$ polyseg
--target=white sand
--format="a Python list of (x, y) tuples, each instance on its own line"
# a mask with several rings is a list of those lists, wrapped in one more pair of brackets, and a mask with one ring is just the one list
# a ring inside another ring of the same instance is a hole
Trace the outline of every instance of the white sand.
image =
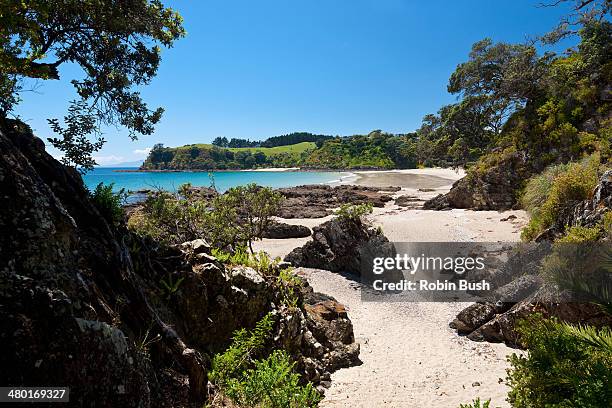
[(290, 168), (268, 168), (250, 169), (240, 170), (243, 171), (266, 172), (279, 172), (296, 171), (301, 169), (298, 167), (292, 167)]
[[(507, 366), (506, 355), (517, 351), (500, 344), (476, 343), (458, 335), (447, 325), (467, 303), (436, 303), (362, 302), (358, 283), (332, 272), (308, 270), (307, 279), (315, 290), (331, 295), (346, 306), (354, 327), (356, 341), (360, 343), (362, 365), (340, 370), (332, 375), (332, 385), (322, 403), (321, 407), (427, 407), (454, 408), (477, 397), (492, 398), (493, 406), (507, 407), (506, 398), (507, 388), (504, 382)], [(456, 210), (448, 211), (435, 211), (402, 209), (391, 203), (384, 208), (377, 208), (370, 218), (375, 225), (380, 225), (388, 238), (394, 242), (427, 241), (515, 241), (519, 239), (520, 229), (526, 222), (528, 216), (522, 211), (505, 212)], [(396, 196), (404, 194), (416, 195), (425, 199), (450, 189), (450, 184), (463, 175), (442, 169), (419, 170), (365, 173), (378, 175), (368, 179), (372, 185), (383, 185), (387, 176), (397, 181), (398, 172), (408, 178), (415, 176), (434, 176), (448, 179), (448, 185), (438, 186), (431, 192), (420, 192), (414, 188), (403, 188)], [(266, 240), (257, 243), (257, 248), (266, 250), (273, 256), (283, 256), (310, 238), (292, 240)], [(296, 219), (283, 221), (312, 227), (328, 219), (311, 220)], [(499, 221), (511, 214), (517, 215), (513, 221)]]

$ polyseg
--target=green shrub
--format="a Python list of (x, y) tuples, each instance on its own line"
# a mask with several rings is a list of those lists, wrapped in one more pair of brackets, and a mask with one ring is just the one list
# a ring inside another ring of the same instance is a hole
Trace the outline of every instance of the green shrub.
[(593, 227), (573, 226), (568, 229), (563, 237), (559, 238), (556, 242), (563, 244), (576, 244), (588, 242), (594, 242), (602, 238), (603, 234), (603, 230), (598, 226)]
[(123, 219), (124, 215), (124, 211), (122, 206), (125, 202), (127, 195), (124, 188), (117, 192), (113, 192), (114, 183), (106, 185), (99, 183), (96, 187), (93, 192), (90, 192), (90, 196), (95, 206), (108, 223), (115, 226), (119, 224)]
[(351, 204), (344, 204), (334, 213), (338, 218), (348, 220), (360, 220), (364, 216), (372, 213), (373, 209), (373, 205), (370, 203), (364, 203), (362, 204), (353, 205)]
[(508, 399), (515, 408), (607, 407), (612, 405), (612, 352), (603, 348), (594, 346), (571, 331), (561, 328), (558, 323), (543, 320), (539, 316), (520, 322), (518, 328), (522, 340), (528, 349), (528, 354), (524, 356), (514, 354), (508, 358), (512, 367), (509, 371), (508, 381), (511, 388)]
[(226, 351), (220, 354), (215, 355), (212, 364), (212, 370), (210, 374), (210, 379), (219, 386), (223, 387), (230, 381), (238, 377), (254, 362), (256, 357), (260, 354), (271, 335), (273, 323), (272, 314), (267, 314), (258, 322), (253, 330), (249, 331), (243, 329), (237, 330), (234, 334), (232, 343)]
[(246, 246), (253, 252), (252, 245), (253, 240), (261, 239), (269, 224), (272, 216), (276, 215), (284, 198), (281, 194), (268, 187), (262, 187), (252, 183), (244, 186), (231, 187), (225, 194), (217, 196), (212, 203), (211, 221), (214, 227), (211, 231), (212, 235), (224, 236), (226, 231), (230, 226), (236, 231), (227, 246), (236, 243)]
[(567, 171), (569, 165), (565, 164), (548, 166), (542, 173), (530, 178), (520, 198), (520, 203), (525, 210), (532, 216), (536, 215), (539, 209), (545, 202), (549, 194), (555, 179), (561, 174)]
[(476, 398), (472, 403), (466, 404), (460, 404), (460, 408), (490, 408), (491, 399), (490, 401), (490, 399), (481, 403), (481, 402), (480, 398)]
[(301, 278), (294, 274), (292, 268), (288, 268), (280, 270), (277, 282), (279, 286), (279, 290), (282, 304), (288, 307), (293, 308), (298, 307), (299, 298), (298, 293), (304, 283)]
[(540, 273), (546, 280), (563, 290), (570, 290), (584, 301), (588, 301), (598, 304), (607, 309), (612, 308), (612, 288), (609, 277), (612, 266), (612, 248), (608, 242), (602, 241), (603, 235), (603, 228), (599, 225), (590, 228), (579, 226), (575, 226), (568, 229), (563, 237), (559, 238), (553, 243), (552, 252), (544, 258), (541, 264)]
[(317, 406), (321, 398), (319, 394), (310, 383), (300, 386), (300, 376), (294, 372), (294, 365), (286, 352), (279, 350), (274, 351), (267, 357), (262, 356), (266, 344), (270, 339), (273, 323), (271, 314), (267, 314), (251, 332), (242, 329), (235, 332), (232, 344), (226, 351), (214, 357), (209, 378), (219, 387), (221, 392), (239, 406), (269, 408), (304, 408)]
[(278, 271), (278, 266), (282, 260), (278, 257), (272, 259), (268, 254), (263, 251), (256, 253), (249, 253), (246, 249), (238, 248), (233, 254), (213, 247), (212, 254), (221, 262), (230, 266), (237, 266), (239, 265), (251, 267), (263, 275), (276, 275)]
[(127, 227), (140, 234), (147, 235), (170, 244), (176, 244), (200, 238), (206, 238), (213, 247), (233, 252), (241, 248), (250, 248), (253, 241), (261, 238), (273, 215), (277, 213), (283, 197), (278, 193), (267, 187), (260, 187), (254, 184), (230, 188), (225, 194), (217, 196), (211, 200), (205, 200), (190, 190), (190, 185), (182, 185), (177, 194), (161, 191), (150, 194), (143, 203), (142, 209), (132, 214)]
[(285, 351), (276, 350), (263, 360), (254, 362), (254, 368), (248, 369), (240, 379), (232, 379), (227, 385), (224, 392), (227, 396), (240, 405), (246, 407), (277, 408), (297, 408), (316, 407), (321, 399), (320, 395), (310, 383), (303, 386), (299, 384), (300, 378), (293, 370), (294, 365)]
[(604, 215), (603, 218), (602, 223), (604, 231), (609, 235), (612, 235), (612, 210), (608, 210)]
[(530, 213), (532, 217), (529, 224), (523, 231), (521, 236), (525, 240), (532, 240), (540, 233), (549, 227), (553, 226), (562, 212), (577, 202), (588, 198), (597, 184), (598, 178), (599, 156), (596, 154), (580, 162), (568, 164), (566, 168), (562, 167), (551, 168), (542, 175), (530, 180), (523, 195), (523, 204)]

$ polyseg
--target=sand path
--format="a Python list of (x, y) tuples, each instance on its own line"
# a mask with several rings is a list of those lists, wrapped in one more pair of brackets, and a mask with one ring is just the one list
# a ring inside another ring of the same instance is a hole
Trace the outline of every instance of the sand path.
[[(458, 336), (447, 325), (467, 303), (440, 303), (362, 302), (359, 284), (340, 275), (326, 271), (308, 270), (304, 273), (315, 290), (332, 295), (346, 306), (354, 327), (356, 341), (360, 343), (362, 365), (340, 370), (332, 375), (332, 384), (321, 404), (322, 407), (412, 407), (453, 408), (470, 401), (475, 397), (492, 398), (493, 406), (507, 407), (505, 400), (507, 388), (504, 382), (507, 367), (506, 356), (516, 351), (501, 344), (477, 343)], [(370, 220), (381, 227), (391, 241), (419, 242), (428, 241), (476, 241), (489, 242), (518, 240), (520, 229), (526, 221), (526, 215), (521, 211), (504, 212), (456, 210), (439, 212), (434, 211), (402, 209), (390, 203), (386, 208), (376, 209)], [(427, 198), (449, 189), (452, 181), (462, 175), (426, 170), (418, 180), (421, 189), (427, 175), (447, 178), (449, 184), (440, 186), (439, 180), (435, 180), (434, 191), (422, 192), (413, 187), (405, 187), (396, 195), (409, 194)], [(302, 245), (307, 239), (293, 240), (265, 240), (256, 245), (274, 255), (282, 256), (295, 247)], [(370, 176), (365, 178), (368, 185), (383, 185), (385, 174), (380, 172), (378, 177)], [(312, 220), (282, 220), (313, 227), (326, 219)], [(518, 216), (514, 221), (500, 221), (510, 214)], [(392, 180), (398, 181), (398, 172), (393, 172)]]

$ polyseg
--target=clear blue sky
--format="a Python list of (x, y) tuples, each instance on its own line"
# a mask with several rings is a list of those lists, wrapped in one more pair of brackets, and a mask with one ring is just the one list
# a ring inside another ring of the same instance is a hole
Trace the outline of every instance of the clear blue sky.
[[(151, 106), (164, 106), (166, 112), (155, 133), (136, 142), (130, 141), (125, 130), (105, 129), (106, 146), (97, 155), (99, 164), (137, 160), (144, 157), (144, 150), (157, 142), (169, 146), (209, 142), (217, 136), (257, 139), (298, 131), (338, 135), (366, 133), (374, 129), (396, 132), (408, 132), (418, 128), (423, 116), (454, 100), (446, 91), (447, 80), (457, 64), (465, 60), (472, 44), (487, 36), (497, 41), (522, 42), (528, 36), (542, 34), (552, 27), (566, 10), (561, 8), (537, 8), (538, 0), (341, 0), (178, 0), (164, 2), (183, 14), (188, 35), (171, 49), (165, 50), (158, 76), (142, 93)], [(74, 67), (64, 67), (61, 72), (65, 81), (45, 81), (37, 92), (24, 93), (24, 102), (15, 110), (44, 140), (51, 134), (45, 118), (63, 116), (68, 101), (75, 98), (74, 92), (67, 79), (75, 71)]]

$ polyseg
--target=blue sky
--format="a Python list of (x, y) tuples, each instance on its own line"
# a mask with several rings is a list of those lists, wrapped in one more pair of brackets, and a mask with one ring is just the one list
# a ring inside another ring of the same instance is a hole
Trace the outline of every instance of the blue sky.
[[(132, 143), (125, 130), (105, 129), (106, 146), (96, 155), (100, 164), (140, 160), (154, 143), (163, 143), (168, 146), (209, 142), (217, 136), (259, 139), (295, 131), (344, 135), (364, 133), (377, 129), (393, 132), (408, 132), (418, 128), (423, 116), (454, 100), (446, 91), (447, 80), (457, 64), (465, 60), (472, 44), (487, 36), (497, 41), (522, 42), (530, 35), (542, 34), (552, 27), (566, 10), (562, 8), (537, 8), (538, 0), (235, 0), (164, 1), (183, 15), (188, 34), (171, 49), (165, 50), (158, 76), (141, 92), (152, 106), (164, 106), (166, 112), (155, 133)], [(36, 92), (26, 92), (16, 111), (44, 139), (52, 134), (45, 118), (64, 116), (68, 101), (76, 97), (68, 79), (78, 71), (69, 66), (61, 69), (64, 81), (44, 81)]]

